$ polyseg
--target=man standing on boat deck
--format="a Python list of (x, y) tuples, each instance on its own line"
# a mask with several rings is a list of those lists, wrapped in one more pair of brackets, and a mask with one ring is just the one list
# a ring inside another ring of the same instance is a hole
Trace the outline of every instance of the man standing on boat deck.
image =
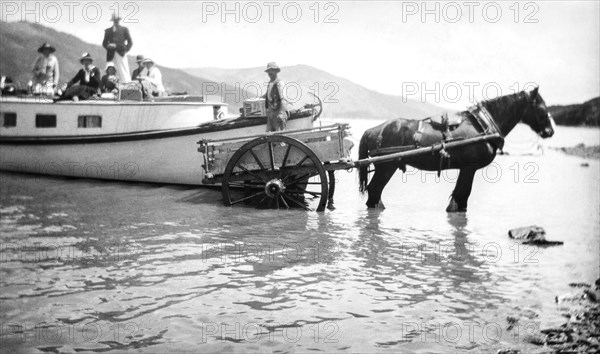
[(44, 43), (38, 50), (38, 53), (41, 53), (34, 64), (32, 72), (33, 72), (33, 78), (32, 80), (35, 88), (39, 83), (44, 91), (50, 90), (53, 93), (59, 82), (59, 67), (57, 58), (51, 53), (55, 53), (55, 48), (48, 43)]
[(114, 63), (117, 70), (117, 75), (121, 83), (131, 82), (131, 77), (128, 63), (127, 54), (130, 50), (133, 43), (128, 28), (119, 25), (121, 18), (115, 14), (113, 14), (111, 20), (113, 22), (113, 26), (105, 30), (103, 43), (102, 44), (107, 51), (106, 61)]
[(281, 71), (275, 62), (272, 62), (267, 64), (267, 68), (265, 71), (268, 75), (270, 79), (267, 89), (267, 93), (262, 98), (266, 98), (267, 118), (267, 132), (272, 131), (278, 131), (285, 130), (286, 128), (288, 117), (287, 101), (284, 95), (284, 82), (278, 77), (278, 73)]

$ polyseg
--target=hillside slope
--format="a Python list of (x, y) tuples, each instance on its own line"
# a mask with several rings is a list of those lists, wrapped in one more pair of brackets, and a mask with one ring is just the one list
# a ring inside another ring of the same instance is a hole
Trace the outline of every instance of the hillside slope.
[[(324, 114), (329, 117), (389, 119), (398, 117), (413, 118), (423, 118), (445, 110), (444, 109), (430, 104), (408, 99), (404, 103), (402, 97), (383, 94), (369, 89), (345, 79), (307, 65), (294, 65), (296, 66), (283, 67), (280, 76), (286, 84), (293, 84), (296, 88), (290, 89), (288, 95), (295, 97), (297, 91), (297, 87), (301, 87), (302, 101), (310, 100), (309, 92), (318, 92), (319, 96), (325, 101)], [(265, 89), (268, 78), (262, 67), (260, 68), (230, 69), (210, 68), (194, 68), (184, 69), (187, 73), (200, 77), (204, 77), (217, 82), (225, 82), (231, 84), (238, 83), (243, 88), (245, 84), (248, 92), (257, 92), (249, 83)]]
[[(85, 42), (73, 35), (57, 31), (51, 28), (38, 24), (27, 22), (0, 22), (0, 71), (1, 75), (12, 77), (15, 82), (25, 86), (31, 77), (31, 68), (38, 55), (37, 48), (46, 41), (55, 47), (60, 69), (60, 82), (66, 82), (72, 78), (80, 68), (79, 59), (83, 52), (89, 52), (95, 59), (95, 64), (103, 71), (106, 61), (106, 53), (100, 44), (91, 44)], [(210, 81), (202, 77), (190, 75), (181, 70), (169, 68), (158, 65), (162, 72), (166, 91), (177, 92), (185, 91), (189, 94), (203, 95), (203, 84)], [(226, 96), (226, 102), (231, 105), (230, 112), (237, 112), (237, 107), (241, 107), (241, 102), (235, 102), (235, 94)], [(136, 67), (135, 60), (136, 49), (135, 44), (128, 56), (131, 70)], [(103, 28), (99, 27), (98, 31), (101, 38)], [(234, 90), (230, 86), (226, 85), (227, 90)], [(144, 53), (149, 57), (153, 53)], [(220, 89), (216, 94), (220, 95)]]
[(556, 124), (574, 126), (580, 125), (593, 126), (600, 126), (600, 97), (595, 98), (581, 104), (577, 104), (564, 106), (550, 106), (548, 109), (555, 119)]

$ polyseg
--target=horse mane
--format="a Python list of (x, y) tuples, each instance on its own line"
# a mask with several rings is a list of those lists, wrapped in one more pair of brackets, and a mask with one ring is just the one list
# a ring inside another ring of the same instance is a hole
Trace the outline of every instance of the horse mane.
[(522, 99), (527, 99), (529, 95), (526, 91), (521, 91), (516, 93), (508, 95), (501, 96), (491, 99), (480, 102), (479, 104), (484, 106), (486, 109), (494, 111), (501, 114), (512, 113), (507, 111), (514, 107), (512, 105), (506, 103), (511, 103), (519, 101)]

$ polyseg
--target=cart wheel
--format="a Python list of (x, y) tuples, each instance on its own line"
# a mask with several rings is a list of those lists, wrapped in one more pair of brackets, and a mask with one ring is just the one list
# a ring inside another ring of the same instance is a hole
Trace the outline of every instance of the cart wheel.
[(300, 207), (311, 211), (311, 205), (316, 204), (316, 210), (321, 212), (325, 209), (328, 199), (328, 185), (327, 174), (320, 160), (309, 147), (299, 140), (283, 135), (271, 135), (255, 139), (241, 146), (229, 160), (222, 179), (222, 194), (225, 205), (230, 206), (246, 204), (253, 205), (257, 208), (281, 208)]

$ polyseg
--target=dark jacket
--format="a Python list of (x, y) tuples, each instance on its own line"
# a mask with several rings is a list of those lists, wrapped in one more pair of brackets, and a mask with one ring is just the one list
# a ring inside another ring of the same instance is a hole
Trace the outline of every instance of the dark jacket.
[(115, 76), (111, 78), (110, 78), (108, 74), (107, 74), (102, 77), (101, 82), (101, 87), (100, 85), (101, 91), (102, 93), (109, 92), (111, 92), (118, 87), (119, 82), (117, 77)]
[(145, 67), (139, 68), (139, 67), (135, 69), (134, 70), (132, 73), (131, 80), (133, 81), (137, 80), (144, 68)]
[(85, 81), (85, 73), (84, 69), (80, 69), (74, 78), (70, 82), (69, 80), (68, 86), (75, 84), (79, 84), (85, 86), (91, 87), (97, 90), (100, 86), (101, 80), (101, 74), (100, 70), (95, 66), (91, 71), (89, 81)]
[[(118, 26), (114, 32), (112, 27), (105, 30), (104, 39), (102, 45), (107, 51), (106, 61), (112, 61), (114, 57), (115, 51), (122, 56), (129, 52), (133, 43), (127, 27)], [(117, 48), (108, 48), (108, 45), (112, 43), (115, 44)]]

